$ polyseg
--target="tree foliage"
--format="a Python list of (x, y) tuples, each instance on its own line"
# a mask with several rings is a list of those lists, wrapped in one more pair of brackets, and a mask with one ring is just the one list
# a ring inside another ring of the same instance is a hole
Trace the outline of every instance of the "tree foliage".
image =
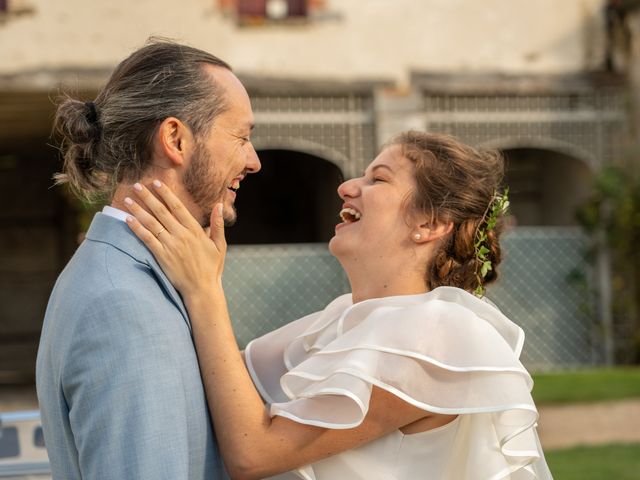
[(605, 249), (611, 257), (612, 275), (612, 307), (616, 361), (623, 363), (640, 363), (640, 176), (629, 168), (611, 166), (602, 169), (594, 178), (593, 191), (588, 201), (579, 209), (578, 220), (587, 232), (593, 237), (596, 248)]

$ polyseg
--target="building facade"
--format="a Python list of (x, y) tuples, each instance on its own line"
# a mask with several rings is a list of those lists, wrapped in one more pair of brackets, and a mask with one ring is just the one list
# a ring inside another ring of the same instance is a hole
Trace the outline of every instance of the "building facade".
[(81, 0), (4, 0), (0, 2), (0, 177), (3, 203), (0, 244), (0, 381), (30, 381), (44, 308), (54, 279), (77, 245), (79, 206), (51, 183), (51, 177), (61, 166), (50, 133), (55, 97), (63, 90), (91, 99), (117, 63), (153, 35), (172, 38), (209, 51), (230, 62), (249, 90), (258, 124), (253, 139), (263, 163), (263, 172), (247, 180), (238, 198), (239, 223), (227, 233), (232, 246), (227, 269), (228, 290), (240, 342), (323, 306), (334, 296), (348, 290), (346, 279), (323, 245), (331, 236), (340, 204), (334, 190), (343, 179), (359, 175), (389, 136), (411, 128), (454, 134), (474, 146), (500, 149), (506, 157), (516, 227), (505, 236), (506, 257), (502, 282), (488, 293), (527, 333), (529, 340), (524, 360), (530, 367), (547, 369), (603, 362), (603, 355), (594, 302), (583, 287), (570, 280), (577, 269), (590, 275), (582, 255), (588, 244), (576, 225), (574, 210), (588, 196), (592, 174), (621, 154), (626, 136), (625, 80), (608, 67), (607, 1), (601, 0), (486, 0), (371, 0), (183, 0), (89, 2)]

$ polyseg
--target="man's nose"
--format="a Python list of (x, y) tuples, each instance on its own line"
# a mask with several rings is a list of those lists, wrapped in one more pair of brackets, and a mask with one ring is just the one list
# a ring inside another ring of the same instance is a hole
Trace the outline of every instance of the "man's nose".
[(246, 171), (250, 173), (254, 173), (258, 172), (261, 168), (261, 163), (253, 145), (250, 145), (249, 151), (247, 153)]

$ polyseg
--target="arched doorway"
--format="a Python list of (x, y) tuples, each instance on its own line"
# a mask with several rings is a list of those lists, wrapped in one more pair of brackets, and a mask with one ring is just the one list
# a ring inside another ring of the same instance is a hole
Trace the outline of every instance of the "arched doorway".
[(34, 135), (30, 138), (20, 139), (14, 144), (0, 142), (0, 200), (3, 206), (0, 216), (0, 384), (32, 383), (35, 377), (35, 360), (42, 323), (49, 296), (57, 276), (77, 247), (77, 227), (76, 212), (63, 196), (60, 188), (53, 188), (53, 174), (60, 168), (57, 153), (46, 145), (47, 138)]
[(350, 289), (338, 261), (328, 251), (327, 242), (334, 234), (335, 225), (340, 221), (338, 215), (342, 203), (335, 191), (342, 180), (342, 173), (335, 164), (319, 156), (287, 149), (265, 149), (257, 151), (263, 167), (260, 172), (245, 179), (236, 199), (238, 218), (236, 225), (226, 229), (226, 236), (230, 247), (226, 258), (224, 281), (230, 313), (239, 345), (244, 346), (251, 339), (275, 329), (294, 319), (322, 309), (332, 300)]
[(509, 228), (502, 239), (504, 256), (500, 268), (503, 278), (487, 290), (504, 313), (523, 328), (528, 339), (522, 353), (521, 361), (532, 368), (557, 368), (589, 365), (598, 361), (600, 349), (594, 329), (593, 298), (588, 265), (584, 259), (589, 243), (577, 224), (576, 210), (588, 197), (591, 185), (592, 172), (586, 162), (570, 154), (537, 147), (519, 146), (503, 150), (506, 161), (506, 182), (510, 189), (510, 209), (516, 228)]
[(302, 152), (280, 149), (266, 149), (258, 152), (262, 165), (262, 170), (257, 174), (248, 176), (243, 182), (236, 201), (238, 219), (237, 224), (227, 230), (227, 238), (230, 245), (249, 244), (300, 243), (327, 242), (333, 235), (338, 218), (341, 202), (336, 192), (337, 187), (342, 181), (342, 173), (336, 165), (325, 159)]
[(567, 226), (576, 225), (576, 210), (588, 197), (590, 188), (592, 173), (587, 164), (576, 158), (560, 152), (535, 148), (515, 148), (503, 150), (506, 162), (506, 183), (510, 186), (511, 212), (519, 226), (535, 225), (540, 226)]

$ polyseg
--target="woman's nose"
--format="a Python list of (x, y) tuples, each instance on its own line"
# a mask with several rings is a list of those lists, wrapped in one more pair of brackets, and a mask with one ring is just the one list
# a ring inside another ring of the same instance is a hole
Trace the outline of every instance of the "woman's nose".
[(352, 198), (358, 195), (359, 189), (357, 179), (350, 179), (340, 184), (337, 190), (338, 194), (341, 198), (350, 197)]

